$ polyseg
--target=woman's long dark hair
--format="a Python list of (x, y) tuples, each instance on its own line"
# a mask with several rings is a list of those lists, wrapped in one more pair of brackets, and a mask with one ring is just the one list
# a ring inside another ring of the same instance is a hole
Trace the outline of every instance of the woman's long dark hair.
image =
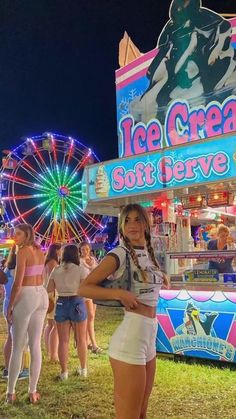
[(80, 264), (78, 247), (74, 244), (69, 244), (64, 247), (62, 257), (62, 263), (68, 264), (69, 263), (73, 263), (79, 266)]
[(54, 260), (59, 264), (59, 260), (58, 256), (57, 251), (61, 249), (61, 244), (59, 243), (54, 243), (49, 246), (48, 251), (46, 256), (45, 265), (46, 266), (49, 261)]

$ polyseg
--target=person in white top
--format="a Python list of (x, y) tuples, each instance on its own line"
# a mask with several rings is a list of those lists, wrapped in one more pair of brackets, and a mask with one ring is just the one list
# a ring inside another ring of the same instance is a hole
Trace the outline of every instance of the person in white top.
[[(102, 350), (98, 345), (96, 341), (95, 330), (94, 325), (95, 321), (96, 309), (96, 304), (94, 304), (92, 299), (87, 299), (84, 301), (86, 302), (87, 314), (88, 318), (87, 319), (87, 339), (88, 349), (90, 349), (92, 353), (97, 354), (102, 353)], [(82, 242), (80, 245), (80, 262), (81, 266), (83, 266), (91, 272), (96, 268), (98, 264), (95, 258), (91, 254), (91, 245), (87, 242)]]
[(40, 400), (40, 395), (37, 390), (37, 386), (40, 374), (42, 361), (41, 346), (41, 339), (44, 322), (48, 307), (48, 296), (43, 284), (44, 254), (39, 246), (35, 241), (34, 231), (31, 225), (27, 224), (18, 224), (14, 230), (14, 240), (19, 249), (16, 256), (16, 265), (14, 281), (7, 310), (7, 321), (11, 325), (12, 341), (12, 350), (9, 364), (7, 394), (6, 403), (12, 403), (16, 400), (15, 389), (17, 380), (21, 367), (23, 351), (28, 338), (30, 353), (29, 399), (32, 404), (36, 403)]
[[(152, 389), (155, 375), (156, 353), (155, 345), (157, 329), (156, 308), (161, 286), (169, 284), (167, 276), (160, 271), (158, 263), (155, 258), (153, 249), (151, 245), (150, 226), (148, 215), (144, 208), (136, 204), (131, 204), (122, 209), (119, 220), (119, 233), (124, 247), (119, 246), (108, 254), (93, 272), (80, 285), (80, 295), (99, 300), (119, 300), (123, 305), (125, 309), (124, 319), (111, 338), (109, 349), (109, 355), (114, 377), (114, 394), (116, 417), (120, 419), (128, 418), (133, 419), (146, 418), (148, 402)], [(120, 289), (108, 289), (98, 286), (102, 281), (111, 275), (119, 277), (126, 268), (126, 253), (130, 260), (130, 273), (133, 292)]]
[(78, 355), (80, 362), (80, 367), (78, 371), (81, 376), (86, 377), (87, 375), (87, 342), (86, 338), (87, 324), (87, 313), (84, 299), (78, 295), (78, 292), (81, 281), (88, 276), (89, 272), (86, 268), (79, 266), (79, 252), (77, 246), (73, 244), (71, 244), (64, 247), (60, 266), (54, 268), (50, 275), (47, 289), (48, 293), (57, 291), (58, 297), (56, 305), (55, 318), (57, 326), (59, 341), (58, 353), (61, 370), (59, 377), (62, 381), (68, 379), (68, 357), (70, 333), (71, 326), (73, 326), (75, 333)]
[[(54, 321), (56, 302), (56, 296), (55, 292), (49, 294), (49, 301), (53, 302), (52, 307), (53, 307), (51, 311), (47, 313), (47, 324), (44, 330), (44, 339), (47, 353), (51, 361), (54, 362), (58, 361), (58, 334), (55, 319)], [(46, 257), (44, 269), (45, 287), (47, 287), (50, 274), (55, 267), (59, 265), (61, 254), (61, 247), (62, 247), (60, 243), (54, 243), (49, 246)]]

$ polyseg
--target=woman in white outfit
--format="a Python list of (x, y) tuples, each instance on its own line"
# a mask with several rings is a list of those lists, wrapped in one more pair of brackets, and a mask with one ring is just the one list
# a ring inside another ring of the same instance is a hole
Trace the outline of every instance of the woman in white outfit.
[[(80, 295), (96, 299), (109, 299), (119, 300), (125, 308), (125, 313), (123, 321), (115, 332), (111, 339), (109, 350), (110, 361), (114, 377), (114, 392), (116, 416), (119, 419), (142, 419), (146, 418), (148, 402), (154, 382), (156, 358), (156, 349), (155, 345), (157, 328), (156, 309), (160, 289), (163, 283), (168, 287), (168, 278), (160, 271), (158, 263), (155, 258), (153, 249), (151, 245), (150, 225), (147, 213), (142, 207), (136, 204), (130, 204), (122, 210), (119, 221), (119, 231), (124, 247), (119, 246), (110, 252), (97, 267), (85, 280), (81, 285)], [(98, 285), (110, 275), (119, 278), (126, 268), (126, 257), (127, 253), (130, 259), (132, 288), (134, 292), (118, 289), (104, 289)]]
[[(85, 301), (87, 310), (87, 335), (88, 349), (90, 349), (92, 353), (97, 354), (102, 353), (102, 349), (98, 345), (96, 341), (95, 331), (95, 327), (94, 325), (95, 321), (96, 309), (96, 304), (94, 304), (92, 299), (87, 298)], [(85, 267), (90, 273), (96, 268), (98, 264), (95, 258), (91, 254), (91, 245), (87, 242), (82, 242), (80, 245), (80, 262), (81, 266)]]
[(39, 246), (35, 243), (34, 232), (32, 226), (28, 224), (21, 224), (15, 227), (15, 242), (19, 249), (16, 259), (16, 266), (15, 277), (7, 312), (7, 320), (12, 326), (12, 338), (13, 344), (9, 367), (8, 384), (6, 402), (13, 403), (16, 398), (15, 391), (16, 382), (20, 371), (23, 352), (28, 334), (28, 342), (31, 356), (29, 384), (29, 398), (31, 403), (35, 403), (39, 400), (40, 396), (37, 390), (37, 386), (40, 374), (42, 357), (41, 354), (41, 339), (44, 321), (48, 307), (48, 296), (43, 284), (44, 255)]
[[(56, 302), (56, 295), (53, 291), (49, 296), (49, 300), (53, 301), (53, 309), (47, 315), (47, 324), (44, 330), (44, 337), (46, 349), (51, 361), (56, 363), (58, 360), (58, 334), (55, 319), (54, 321)], [(47, 287), (50, 275), (53, 269), (58, 266), (60, 261), (61, 255), (61, 243), (54, 243), (49, 246), (45, 261), (44, 275), (45, 277), (45, 287)]]

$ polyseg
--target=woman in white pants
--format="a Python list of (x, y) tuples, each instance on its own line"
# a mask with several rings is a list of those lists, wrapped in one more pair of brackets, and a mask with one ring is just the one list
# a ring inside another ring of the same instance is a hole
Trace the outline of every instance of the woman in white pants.
[(9, 367), (8, 384), (6, 402), (11, 404), (16, 400), (15, 388), (21, 365), (22, 356), (28, 334), (28, 340), (31, 358), (30, 366), (29, 393), (30, 402), (35, 403), (39, 400), (40, 396), (37, 390), (37, 385), (41, 369), (41, 339), (44, 321), (48, 306), (48, 296), (43, 284), (44, 255), (39, 246), (35, 243), (34, 232), (31, 225), (25, 224), (21, 224), (15, 227), (15, 243), (19, 246), (19, 250), (17, 254), (15, 277), (7, 312), (7, 320), (12, 326), (12, 338), (13, 344)]
[[(95, 329), (94, 325), (95, 321), (96, 309), (96, 304), (94, 304), (92, 299), (85, 298), (85, 300), (87, 311), (87, 333), (88, 349), (93, 353), (97, 355), (103, 352), (96, 342)], [(91, 245), (87, 242), (82, 242), (80, 245), (80, 265), (86, 268), (90, 273), (94, 270), (98, 264), (95, 258), (91, 254)]]

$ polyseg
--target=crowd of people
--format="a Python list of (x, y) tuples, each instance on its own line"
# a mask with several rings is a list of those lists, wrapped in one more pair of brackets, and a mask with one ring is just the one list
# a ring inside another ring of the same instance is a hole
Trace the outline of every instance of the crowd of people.
[(97, 265), (96, 259), (92, 256), (90, 244), (85, 242), (79, 245), (71, 244), (63, 246), (59, 243), (54, 243), (49, 246), (46, 256), (36, 243), (32, 226), (25, 224), (20, 224), (15, 229), (14, 244), (4, 264), (0, 281), (4, 287), (3, 313), (7, 324), (7, 335), (4, 347), (4, 369), (1, 377), (8, 380), (7, 395), (6, 402), (11, 403), (16, 400), (15, 389), (17, 380), (29, 378), (29, 398), (32, 403), (38, 402), (40, 395), (36, 390), (41, 368), (41, 339), (44, 326), (44, 339), (46, 352), (51, 362), (60, 362), (61, 370), (58, 378), (65, 381), (68, 377), (68, 371), (67, 367), (70, 335), (70, 329), (73, 328), (80, 365), (78, 372), (82, 377), (87, 377), (87, 352), (90, 348), (94, 354), (100, 354), (103, 350), (97, 346), (94, 328), (94, 323), (96, 307), (92, 300), (82, 298), (78, 294), (80, 283)]
[[(120, 419), (136, 419), (146, 418), (147, 407), (154, 380), (156, 351), (155, 345), (157, 328), (156, 307), (161, 286), (168, 286), (168, 278), (160, 269), (151, 244), (150, 224), (148, 215), (144, 208), (136, 204), (125, 206), (120, 215), (119, 222), (120, 245), (108, 253), (99, 264), (92, 255), (89, 243), (60, 245), (56, 243), (51, 245), (46, 256), (35, 241), (34, 232), (30, 225), (22, 224), (15, 227), (14, 246), (7, 259), (4, 272), (1, 272), (0, 280), (5, 286), (4, 314), (8, 327), (8, 335), (4, 349), (5, 365), (3, 376), (8, 380), (6, 402), (13, 403), (16, 399), (16, 384), (22, 373), (26, 370), (29, 376), (29, 398), (31, 403), (36, 403), (40, 398), (37, 387), (42, 364), (41, 346), (42, 336), (44, 327), (44, 338), (47, 354), (52, 362), (59, 361), (61, 369), (58, 379), (68, 380), (68, 360), (70, 333), (73, 328), (80, 366), (77, 373), (84, 378), (88, 376), (88, 348), (96, 355), (102, 352), (96, 341), (94, 325), (96, 307), (93, 300), (116, 300), (124, 309), (124, 319), (111, 338), (109, 349), (109, 356), (114, 378), (114, 396), (116, 417)], [(129, 275), (130, 289), (116, 288), (106, 288), (102, 285), (104, 278), (115, 279), (120, 278)], [(25, 364), (23, 353), (28, 353), (28, 347), (30, 354), (30, 366)]]

